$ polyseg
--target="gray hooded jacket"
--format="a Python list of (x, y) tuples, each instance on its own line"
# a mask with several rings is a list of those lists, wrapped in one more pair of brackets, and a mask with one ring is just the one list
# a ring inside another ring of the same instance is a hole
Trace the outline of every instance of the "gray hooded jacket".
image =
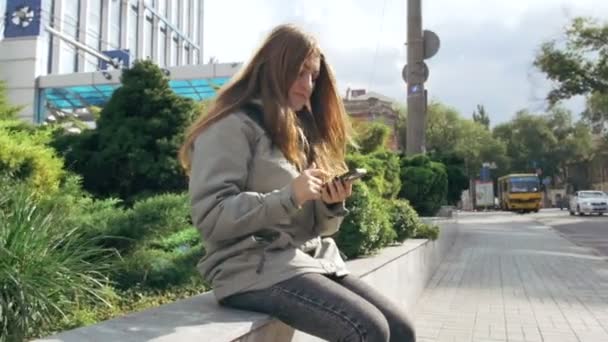
[(315, 273), (343, 275), (348, 274), (336, 244), (329, 236), (336, 233), (346, 211), (343, 203), (328, 206), (319, 200), (305, 202), (301, 208), (296, 207), (292, 196), (291, 181), (300, 174), (296, 169), (271, 142), (263, 128), (243, 111), (229, 115), (212, 124), (197, 137), (192, 152), (192, 164), (189, 189), (191, 199), (193, 223), (201, 233), (206, 253), (197, 267), (204, 279), (212, 284), (215, 296), (219, 300), (230, 295), (246, 291), (265, 288), (303, 273)]

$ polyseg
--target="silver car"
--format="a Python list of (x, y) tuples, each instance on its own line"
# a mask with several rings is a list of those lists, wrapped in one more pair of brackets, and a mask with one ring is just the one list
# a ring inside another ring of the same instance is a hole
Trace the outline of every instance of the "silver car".
[(570, 207), (570, 215), (575, 215), (575, 213), (581, 215), (590, 214), (595, 213), (599, 215), (603, 215), (604, 213), (608, 213), (608, 197), (605, 192), (600, 191), (596, 191), (588, 190), (586, 191), (578, 191), (571, 199), (569, 209)]

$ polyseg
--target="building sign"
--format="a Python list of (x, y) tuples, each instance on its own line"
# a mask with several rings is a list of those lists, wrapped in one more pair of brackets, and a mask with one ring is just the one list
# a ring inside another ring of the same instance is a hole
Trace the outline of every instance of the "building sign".
[[(9, 38), (33, 36), (38, 36), (40, 33), (41, 0), (7, 0), (6, 11), (4, 35), (5, 38)], [(3, 17), (5, 13), (0, 13)]]

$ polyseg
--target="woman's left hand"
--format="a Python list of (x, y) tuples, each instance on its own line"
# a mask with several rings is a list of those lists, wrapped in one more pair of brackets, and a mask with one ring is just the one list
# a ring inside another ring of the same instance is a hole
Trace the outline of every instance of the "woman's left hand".
[(329, 182), (324, 185), (322, 190), (321, 199), (327, 204), (332, 204), (342, 202), (352, 195), (352, 181), (343, 182), (339, 179), (335, 179)]

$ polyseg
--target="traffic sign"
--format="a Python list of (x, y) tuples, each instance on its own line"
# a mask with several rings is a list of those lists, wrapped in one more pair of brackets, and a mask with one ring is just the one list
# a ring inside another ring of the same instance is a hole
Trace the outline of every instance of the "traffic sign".
[(438, 35), (432, 31), (428, 30), (423, 30), (424, 55), (424, 59), (428, 59), (434, 56), (438, 52), (440, 45), (440, 41)]
[[(428, 80), (429, 74), (429, 69), (425, 62), (421, 62), (420, 65), (421, 65), (420, 69), (421, 75), (423, 79), (420, 81), (425, 82)], [(402, 78), (406, 84), (407, 83), (408, 83), (407, 79), (408, 69), (408, 65), (405, 65), (403, 69), (402, 70)], [(414, 70), (415, 74), (416, 70)]]

